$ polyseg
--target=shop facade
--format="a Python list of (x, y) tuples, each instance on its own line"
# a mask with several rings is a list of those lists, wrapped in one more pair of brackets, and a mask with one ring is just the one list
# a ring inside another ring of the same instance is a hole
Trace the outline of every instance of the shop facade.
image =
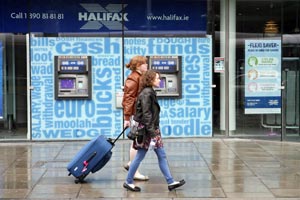
[(161, 87), (157, 90), (162, 108), (161, 119), (161, 127), (164, 137), (240, 137), (298, 141), (300, 137), (299, 124), (299, 24), (299, 1), (264, 1), (227, 0), (223, 1), (206, 0), (192, 1), (133, 1), (93, 1), (89, 2), (71, 1), (56, 1), (47, 3), (38, 0), (24, 1), (22, 5), (18, 2), (1, 0), (2, 18), (0, 39), (1, 55), (0, 64), (2, 76), (2, 108), (1, 112), (3, 132), (11, 132), (29, 140), (86, 140), (101, 134), (112, 138), (123, 128), (122, 110), (120, 103), (124, 81), (129, 72), (124, 67), (133, 55), (143, 55), (148, 57), (149, 67), (161, 71), (162, 75)]

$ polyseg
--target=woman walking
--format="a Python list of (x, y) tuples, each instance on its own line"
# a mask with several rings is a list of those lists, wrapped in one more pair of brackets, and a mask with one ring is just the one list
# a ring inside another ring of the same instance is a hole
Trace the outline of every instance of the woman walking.
[(185, 184), (185, 180), (178, 181), (174, 181), (169, 168), (163, 144), (159, 127), (159, 120), (160, 108), (154, 87), (159, 87), (160, 79), (160, 75), (157, 71), (153, 70), (149, 70), (143, 74), (141, 81), (141, 91), (139, 94), (136, 105), (136, 111), (134, 119), (135, 121), (139, 122), (140, 126), (145, 126), (145, 134), (143, 139), (141, 143), (138, 143), (137, 140), (134, 141), (133, 146), (137, 150), (137, 154), (134, 159), (131, 163), (126, 180), (126, 181), (123, 185), (123, 187), (131, 191), (137, 192), (142, 190), (140, 187), (134, 185), (134, 175), (140, 164), (144, 158), (149, 149), (151, 150), (153, 149), (157, 156), (160, 169), (165, 178), (168, 185), (168, 188), (170, 191), (181, 186)]

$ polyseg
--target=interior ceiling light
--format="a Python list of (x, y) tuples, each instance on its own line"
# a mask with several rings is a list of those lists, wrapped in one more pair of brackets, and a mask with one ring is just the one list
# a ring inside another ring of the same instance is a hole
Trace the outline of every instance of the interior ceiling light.
[(264, 32), (268, 34), (275, 34), (279, 32), (278, 24), (273, 20), (270, 20), (265, 23)]

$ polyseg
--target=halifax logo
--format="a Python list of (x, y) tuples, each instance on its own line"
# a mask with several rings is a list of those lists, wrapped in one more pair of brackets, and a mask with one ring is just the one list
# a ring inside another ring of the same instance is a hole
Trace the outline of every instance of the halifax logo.
[[(81, 21), (86, 21), (87, 23), (83, 25), (80, 29), (85, 30), (98, 30), (102, 28), (102, 27), (106, 27), (110, 30), (122, 30), (122, 19), (123, 17), (124, 21), (128, 21), (127, 17), (128, 13), (122, 13), (122, 4), (108, 4), (104, 9), (101, 5), (92, 3), (81, 3), (83, 4), (79, 4), (88, 12), (79, 12), (78, 15), (78, 20)], [(125, 7), (128, 5), (126, 4), (123, 6)], [(124, 29), (127, 30), (126, 26)]]

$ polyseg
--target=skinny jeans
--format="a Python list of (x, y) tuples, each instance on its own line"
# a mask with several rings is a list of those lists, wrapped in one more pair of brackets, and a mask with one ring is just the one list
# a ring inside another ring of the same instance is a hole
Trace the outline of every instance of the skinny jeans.
[[(158, 159), (159, 167), (167, 183), (170, 184), (174, 182), (174, 180), (170, 172), (170, 171), (167, 160), (165, 151), (163, 147), (159, 147), (161, 148), (155, 148), (154, 151), (156, 154)], [(137, 153), (133, 161), (131, 162), (126, 180), (126, 183), (129, 184), (133, 184), (134, 178), (134, 176), (140, 164), (144, 158), (148, 150), (143, 148), (139, 148), (137, 151)]]

